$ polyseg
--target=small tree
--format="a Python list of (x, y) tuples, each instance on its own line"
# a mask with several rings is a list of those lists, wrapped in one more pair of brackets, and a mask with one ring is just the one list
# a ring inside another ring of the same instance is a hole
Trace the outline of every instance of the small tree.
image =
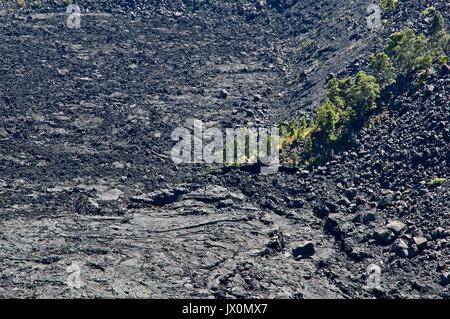
[(326, 157), (330, 149), (330, 145), (338, 140), (339, 136), (336, 128), (340, 120), (339, 112), (335, 105), (331, 101), (327, 100), (323, 103), (316, 109), (314, 119), (314, 129), (311, 135), (311, 139), (310, 139), (312, 155), (318, 155)]
[(378, 82), (382, 88), (390, 84), (394, 81), (396, 77), (396, 73), (394, 65), (391, 62), (387, 54), (383, 52), (379, 52), (371, 58), (370, 67)]
[(428, 40), (423, 34), (417, 35), (415, 33), (410, 27), (394, 33), (390, 37), (385, 48), (385, 51), (397, 67), (399, 71), (408, 74), (414, 71), (419, 71), (429, 67), (432, 64), (425, 64), (424, 61), (428, 61), (427, 55), (428, 53)]
[(433, 7), (428, 7), (423, 13), (424, 15), (432, 17), (430, 18), (429, 32), (431, 45), (435, 55), (439, 55), (445, 53), (448, 47), (448, 42), (449, 44), (450, 37), (446, 30), (444, 18), (441, 13)]
[(335, 105), (328, 100), (327, 100), (317, 108), (315, 116), (315, 122), (318, 131), (322, 133), (324, 138), (323, 141), (327, 143), (335, 141), (337, 137), (336, 132), (336, 124), (340, 121), (339, 111), (337, 110)]
[(329, 81), (327, 87), (326, 94), (326, 98), (332, 103), (340, 110), (345, 112), (348, 108), (349, 98), (349, 91), (352, 86), (354, 81), (352, 77), (346, 77), (342, 79), (333, 78)]
[(356, 117), (359, 119), (364, 118), (369, 112), (377, 107), (376, 102), (380, 95), (380, 86), (377, 82), (375, 77), (367, 74), (363, 71), (359, 71), (356, 76), (354, 83), (350, 90), (351, 102), (352, 107), (355, 112)]

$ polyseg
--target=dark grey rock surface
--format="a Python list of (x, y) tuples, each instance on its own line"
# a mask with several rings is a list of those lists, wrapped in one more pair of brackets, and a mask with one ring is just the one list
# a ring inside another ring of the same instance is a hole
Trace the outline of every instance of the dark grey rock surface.
[[(170, 160), (171, 131), (193, 117), (225, 128), (252, 123), (268, 126), (295, 114), (310, 114), (321, 98), (326, 78), (331, 74), (347, 74), (363, 64), (390, 32), (415, 21), (424, 7), (411, 1), (401, 1), (383, 29), (373, 33), (365, 27), (367, 1), (137, 1), (79, 1), (84, 11), (81, 29), (67, 29), (62, 1), (44, 1), (44, 6), (1, 14), (0, 26), (0, 298), (115, 298), (119, 297), (150, 298), (449, 298), (449, 184), (431, 185), (427, 182), (436, 177), (449, 179), (448, 168), (449, 123), (448, 112), (449, 75), (444, 68), (429, 77), (429, 87), (392, 97), (389, 107), (374, 126), (359, 133), (348, 150), (338, 154), (322, 166), (264, 176), (242, 168), (201, 165), (176, 165)], [(381, 267), (381, 287), (367, 288), (369, 265)], [(78, 265), (81, 287), (70, 287), (67, 280), (73, 265)], [(442, 9), (447, 3), (438, 0), (428, 2)]]

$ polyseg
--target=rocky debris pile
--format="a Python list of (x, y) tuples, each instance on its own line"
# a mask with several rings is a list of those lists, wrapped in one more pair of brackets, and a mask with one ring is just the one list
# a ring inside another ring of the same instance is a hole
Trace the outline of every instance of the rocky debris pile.
[[(406, 297), (410, 293), (430, 296), (435, 293), (442, 297), (448, 296), (444, 289), (448, 261), (445, 257), (449, 252), (448, 232), (444, 230), (448, 224), (448, 176), (448, 151), (446, 147), (448, 120), (445, 84), (449, 82), (448, 73), (439, 70), (427, 80), (433, 87), (433, 94), (427, 93), (427, 87), (411, 87), (410, 91), (399, 96), (393, 96), (390, 112), (381, 115), (376, 127), (364, 129), (351, 149), (335, 156), (323, 166), (314, 168), (307, 174), (297, 173), (301, 178), (301, 193), (314, 192), (308, 195), (310, 200), (303, 208), (311, 207), (316, 216), (323, 220), (324, 230), (334, 237), (344, 253), (355, 262), (383, 261), (384, 266), (383, 275), (385, 279), (382, 297), (393, 296)], [(408, 278), (410, 272), (414, 272), (418, 278), (410, 289), (401, 288), (385, 278)]]

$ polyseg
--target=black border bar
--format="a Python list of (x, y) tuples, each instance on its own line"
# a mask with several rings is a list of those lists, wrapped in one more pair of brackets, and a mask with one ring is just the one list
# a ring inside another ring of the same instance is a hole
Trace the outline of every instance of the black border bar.
[(181, 299), (161, 300), (127, 299), (70, 300), (32, 300), (4, 299), (0, 302), (2, 312), (8, 310), (16, 316), (22, 312), (36, 314), (42, 312), (46, 317), (53, 315), (60, 317), (66, 314), (73, 316), (84, 316), (106, 311), (125, 318), (130, 318), (131, 313), (141, 313), (143, 318), (154, 318), (187, 319), (226, 318), (230, 319), (239, 318), (257, 319), (262, 318), (305, 318), (312, 315), (316, 316), (343, 315), (355, 314), (360, 316), (365, 314), (376, 315), (385, 317), (391, 315), (393, 310), (406, 311), (426, 310), (428, 315), (428, 311), (443, 311), (440, 307), (449, 306), (448, 300), (221, 300), (185, 300)]

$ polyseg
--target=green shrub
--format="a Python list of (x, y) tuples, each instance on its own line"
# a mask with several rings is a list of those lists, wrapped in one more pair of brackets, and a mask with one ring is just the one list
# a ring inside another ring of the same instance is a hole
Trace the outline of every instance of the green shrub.
[(431, 7), (424, 11), (425, 16), (430, 16), (429, 30), (430, 42), (431, 48), (436, 55), (442, 54), (446, 52), (450, 38), (450, 37), (446, 30), (444, 17), (440, 12), (433, 7)]
[(422, 11), (422, 15), (426, 16), (430, 14), (431, 11), (436, 10), (435, 7), (431, 6), (428, 7), (424, 10)]
[(313, 126), (303, 117), (297, 119), (293, 119), (286, 125), (282, 123), (278, 125), (279, 129), (279, 133), (281, 141), (281, 145), (285, 146), (291, 144), (297, 140), (303, 140), (309, 136), (313, 128)]
[(345, 118), (358, 117), (364, 116), (368, 112), (372, 110), (376, 107), (375, 102), (380, 93), (380, 86), (374, 76), (368, 75), (363, 71), (357, 73), (356, 77), (346, 77), (343, 79), (335, 79), (330, 80), (327, 86), (326, 97), (337, 109)]
[(380, 5), (384, 11), (389, 12), (395, 10), (396, 6), (397, 6), (398, 0), (380, 0)]
[(333, 78), (327, 83), (326, 98), (339, 108), (342, 111), (347, 112), (349, 111), (348, 106), (350, 99), (349, 95), (351, 86), (352, 86), (354, 81), (352, 77), (346, 77), (342, 79)]
[(447, 55), (443, 54), (440, 56), (439, 56), (438, 60), (439, 64), (443, 65), (447, 63), (448, 62), (448, 58)]
[(322, 137), (321, 142), (327, 144), (336, 141), (337, 137), (336, 125), (340, 122), (341, 116), (339, 109), (327, 99), (324, 103), (319, 106), (316, 110), (314, 121), (315, 127), (315, 131), (319, 133), (318, 135)]
[(439, 186), (446, 183), (448, 181), (444, 178), (434, 178), (429, 181), (428, 180), (428, 185), (431, 186)]
[(426, 54), (417, 58), (416, 62), (417, 64), (416, 69), (419, 70), (424, 70), (428, 69), (432, 66), (433, 58), (432, 54), (428, 53), (429, 54)]
[(381, 52), (371, 57), (370, 67), (379, 84), (384, 87), (394, 82), (396, 75), (396, 71), (394, 66), (391, 62), (387, 54), (383, 52)]
[(374, 76), (368, 75), (363, 71), (357, 73), (354, 83), (350, 89), (350, 103), (349, 107), (352, 107), (355, 112), (355, 115), (359, 118), (363, 118), (367, 115), (373, 110), (377, 107), (376, 102), (380, 95), (380, 86)]
[(430, 66), (431, 64), (424, 63), (430, 61), (428, 56), (429, 52), (428, 48), (429, 44), (427, 39), (424, 34), (416, 35), (415, 33), (411, 28), (407, 28), (398, 32), (392, 33), (385, 47), (385, 51), (396, 66), (399, 72), (409, 74), (413, 72), (422, 70)]
[(355, 77), (347, 77), (340, 79), (334, 78), (330, 80), (327, 86), (325, 101), (316, 109), (310, 136), (311, 144), (312, 156), (327, 156), (337, 143), (345, 141), (355, 126), (359, 125), (365, 121), (372, 110), (376, 108), (376, 101), (379, 97), (380, 93), (380, 86), (377, 82), (375, 77), (368, 75), (364, 72), (360, 70)]
[(310, 157), (324, 156), (328, 156), (331, 149), (331, 145), (337, 141), (339, 137), (336, 128), (341, 119), (340, 117), (338, 109), (331, 101), (327, 100), (319, 106), (315, 111), (314, 122), (314, 128), (310, 137), (311, 152)]

